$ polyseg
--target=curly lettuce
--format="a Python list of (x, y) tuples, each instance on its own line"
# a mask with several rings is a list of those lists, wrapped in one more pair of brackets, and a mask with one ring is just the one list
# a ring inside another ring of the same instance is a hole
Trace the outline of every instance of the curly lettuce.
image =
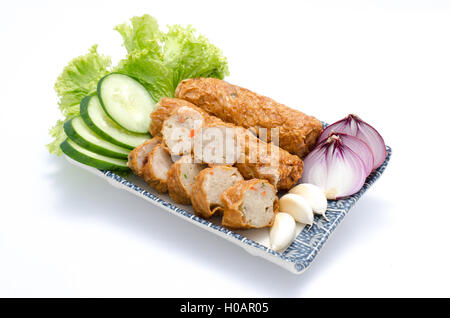
[(176, 89), (178, 83), (184, 79), (200, 77), (212, 77), (222, 79), (229, 74), (227, 59), (223, 56), (221, 51), (215, 46), (208, 41), (208, 39), (201, 35), (196, 35), (196, 30), (191, 26), (184, 28), (178, 25), (169, 26), (169, 30), (164, 39), (164, 48), (163, 52), (164, 64), (173, 72), (173, 84)]
[(213, 77), (222, 79), (229, 74), (227, 59), (217, 47), (212, 44), (203, 35), (199, 35), (192, 26), (182, 27), (178, 25), (168, 26), (168, 31), (165, 33), (160, 30), (157, 20), (148, 14), (131, 18), (129, 22), (118, 25), (114, 28), (122, 37), (127, 54), (115, 67), (111, 67), (111, 58), (97, 53), (97, 45), (92, 46), (88, 54), (76, 58), (70, 61), (56, 81), (55, 90), (59, 99), (59, 108), (65, 120), (59, 120), (50, 131), (50, 135), (55, 139), (47, 146), (51, 154), (61, 154), (59, 146), (66, 137), (63, 128), (64, 121), (79, 115), (79, 103), (85, 96), (96, 93), (97, 82), (104, 76), (113, 71), (132, 76), (141, 82), (151, 94), (155, 100), (165, 97), (173, 97), (178, 83), (184, 79), (199, 77)]
[(50, 128), (50, 134), (54, 139), (47, 147), (50, 153), (58, 155), (62, 153), (59, 147), (66, 137), (63, 128), (64, 122), (80, 114), (80, 102), (86, 96), (95, 93), (99, 79), (110, 72), (111, 60), (109, 56), (100, 55), (97, 51), (97, 44), (90, 48), (88, 54), (74, 58), (63, 70), (56, 82), (54, 87), (59, 99), (58, 104), (61, 112), (65, 119), (63, 120), (58, 120), (54, 127)]
[(135, 51), (140, 51), (146, 49), (158, 56), (162, 56), (162, 50), (160, 42), (164, 34), (160, 31), (158, 23), (156, 19), (147, 14), (140, 17), (134, 17), (130, 19), (131, 26), (126, 22), (115, 27), (114, 30), (119, 32), (123, 39), (123, 45), (129, 54)]
[(62, 152), (60, 148), (61, 143), (66, 139), (66, 135), (63, 128), (65, 121), (61, 120), (58, 120), (54, 126), (49, 130), (49, 133), (53, 140), (52, 142), (46, 145), (49, 152), (52, 154), (58, 155), (58, 156), (62, 154)]
[(115, 28), (121, 35), (123, 39), (123, 45), (128, 53), (127, 57), (120, 62), (115, 71), (135, 77), (143, 83), (152, 94), (156, 101), (163, 97), (172, 97), (179, 82), (186, 78), (205, 77), (213, 77), (222, 79), (229, 74), (227, 59), (217, 47), (210, 43), (206, 37), (199, 35), (192, 26), (182, 27), (178, 25), (168, 26), (168, 33), (162, 33), (155, 19), (147, 15), (131, 18), (131, 24), (123, 23)]

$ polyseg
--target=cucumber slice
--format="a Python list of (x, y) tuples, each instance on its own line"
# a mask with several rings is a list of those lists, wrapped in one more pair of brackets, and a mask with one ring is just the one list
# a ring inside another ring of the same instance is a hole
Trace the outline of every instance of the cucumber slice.
[(112, 73), (105, 76), (98, 82), (97, 93), (102, 106), (106, 113), (119, 125), (125, 129), (135, 133), (146, 133), (150, 125), (150, 114), (155, 107), (155, 102), (150, 94), (143, 85), (133, 78), (126, 75), (116, 73)]
[(64, 124), (64, 130), (67, 136), (73, 141), (82, 147), (90, 151), (103, 155), (110, 157), (122, 159), (127, 159), (128, 154), (130, 150), (113, 144), (103, 140), (91, 130), (89, 128), (84, 122), (80, 116), (71, 119)]
[(60, 145), (61, 150), (69, 157), (79, 162), (99, 169), (106, 170), (128, 170), (127, 161), (119, 159), (107, 157), (90, 151), (80, 146), (68, 138)]
[(146, 140), (151, 138), (151, 134), (137, 134), (129, 132), (118, 125), (107, 115), (103, 109), (97, 96), (87, 96), (82, 101), (80, 105), (80, 110), (81, 116), (86, 125), (99, 136), (105, 140), (122, 147), (133, 149), (140, 145)]

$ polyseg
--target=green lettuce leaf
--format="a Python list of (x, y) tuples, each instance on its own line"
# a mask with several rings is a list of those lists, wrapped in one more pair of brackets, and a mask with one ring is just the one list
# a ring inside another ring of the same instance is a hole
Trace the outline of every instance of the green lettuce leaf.
[(60, 76), (58, 77), (54, 87), (59, 99), (59, 107), (62, 113), (66, 117), (72, 117), (79, 114), (79, 109), (78, 105), (84, 96), (94, 93), (96, 91), (97, 83), (101, 77), (109, 73), (109, 68), (111, 65), (111, 61), (110, 57), (98, 54), (97, 49), (97, 45), (93, 45), (90, 49), (88, 54), (74, 58), (63, 70)]
[(166, 34), (161, 32), (155, 19), (147, 15), (131, 18), (131, 25), (124, 23), (114, 28), (122, 35), (124, 45), (128, 52), (127, 57), (121, 61), (114, 71), (135, 77), (146, 86), (156, 100), (165, 97), (173, 97), (176, 87), (183, 79), (199, 77), (213, 77), (222, 79), (229, 74), (227, 60), (219, 49), (208, 41), (204, 36), (196, 34), (196, 30), (192, 26), (182, 27), (178, 25), (169, 26)]
[(63, 126), (65, 121), (61, 120), (58, 120), (54, 126), (49, 130), (49, 133), (54, 140), (50, 143), (46, 145), (50, 153), (58, 156), (62, 154), (62, 152), (60, 148), (60, 144), (66, 139), (66, 135), (64, 131)]
[(173, 96), (174, 89), (172, 79), (172, 71), (163, 63), (162, 50), (163, 45), (162, 40), (164, 35), (160, 30), (156, 19), (148, 15), (144, 15), (141, 17), (134, 17), (130, 19), (131, 25), (126, 23), (116, 26), (114, 29), (119, 32), (123, 39), (123, 46), (127, 49), (128, 53), (127, 57), (119, 62), (113, 71), (131, 76), (138, 80), (149, 90), (156, 101), (165, 96)]
[(164, 39), (164, 62), (173, 72), (173, 84), (176, 89), (178, 83), (184, 79), (200, 77), (213, 77), (222, 79), (229, 74), (227, 60), (219, 49), (208, 41), (203, 35), (196, 36), (196, 30), (191, 26), (184, 28), (178, 25), (169, 26), (169, 30)]
[(97, 45), (93, 45), (86, 55), (80, 56), (70, 61), (56, 81), (54, 88), (59, 98), (59, 108), (65, 120), (59, 120), (50, 131), (50, 134), (54, 139), (47, 147), (52, 154), (60, 155), (61, 153), (59, 146), (61, 142), (66, 138), (62, 128), (63, 122), (80, 114), (79, 104), (85, 96), (95, 93), (99, 79), (110, 72), (109, 69), (111, 65), (110, 57), (98, 54), (97, 49)]
[(159, 59), (162, 54), (160, 42), (162, 38), (163, 34), (160, 30), (156, 19), (147, 14), (140, 17), (134, 17), (130, 19), (131, 25), (124, 23), (115, 27), (114, 29), (119, 32), (123, 39), (123, 44), (129, 53), (146, 49), (157, 55)]

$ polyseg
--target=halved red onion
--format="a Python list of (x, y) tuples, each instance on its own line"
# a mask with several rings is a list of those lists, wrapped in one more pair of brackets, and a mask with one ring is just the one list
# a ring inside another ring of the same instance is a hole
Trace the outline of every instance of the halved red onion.
[(367, 176), (366, 165), (360, 157), (348, 146), (343, 143), (340, 136), (334, 135), (318, 144), (308, 155), (304, 161), (304, 167), (302, 179), (302, 183), (310, 183), (321, 187), (325, 192), (327, 199), (337, 199), (351, 195), (359, 191), (363, 185)]
[(318, 140), (318, 142), (327, 139), (332, 131), (343, 133), (359, 138), (367, 144), (372, 151), (374, 159), (374, 169), (378, 168), (385, 160), (387, 155), (385, 143), (383, 139), (376, 129), (355, 115), (351, 114), (343, 119), (325, 128)]
[(360, 157), (364, 163), (366, 174), (367, 177), (370, 174), (374, 167), (374, 157), (371, 149), (365, 142), (358, 138), (347, 134), (332, 131), (328, 137), (329, 138), (335, 136), (339, 137), (341, 141), (344, 145), (348, 147)]

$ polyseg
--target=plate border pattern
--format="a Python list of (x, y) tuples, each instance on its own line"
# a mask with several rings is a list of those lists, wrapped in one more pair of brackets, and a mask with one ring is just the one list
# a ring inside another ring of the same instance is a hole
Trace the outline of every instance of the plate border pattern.
[[(328, 201), (328, 208), (326, 214), (328, 221), (322, 216), (315, 215), (314, 225), (305, 227), (299, 234), (291, 245), (282, 253), (273, 250), (226, 228), (212, 223), (154, 195), (146, 190), (111, 171), (92, 169), (102, 174), (113, 185), (139, 195), (159, 206), (173, 213), (186, 218), (190, 221), (215, 233), (242, 247), (252, 254), (265, 258), (283, 267), (296, 274), (304, 272), (310, 265), (329, 237), (355, 204), (361, 197), (375, 182), (385, 170), (391, 157), (392, 152), (391, 148), (386, 146), (387, 156), (383, 164), (368, 176), (365, 183), (360, 191), (348, 197), (338, 200), (332, 201)], [(83, 168), (91, 168), (87, 166)]]

